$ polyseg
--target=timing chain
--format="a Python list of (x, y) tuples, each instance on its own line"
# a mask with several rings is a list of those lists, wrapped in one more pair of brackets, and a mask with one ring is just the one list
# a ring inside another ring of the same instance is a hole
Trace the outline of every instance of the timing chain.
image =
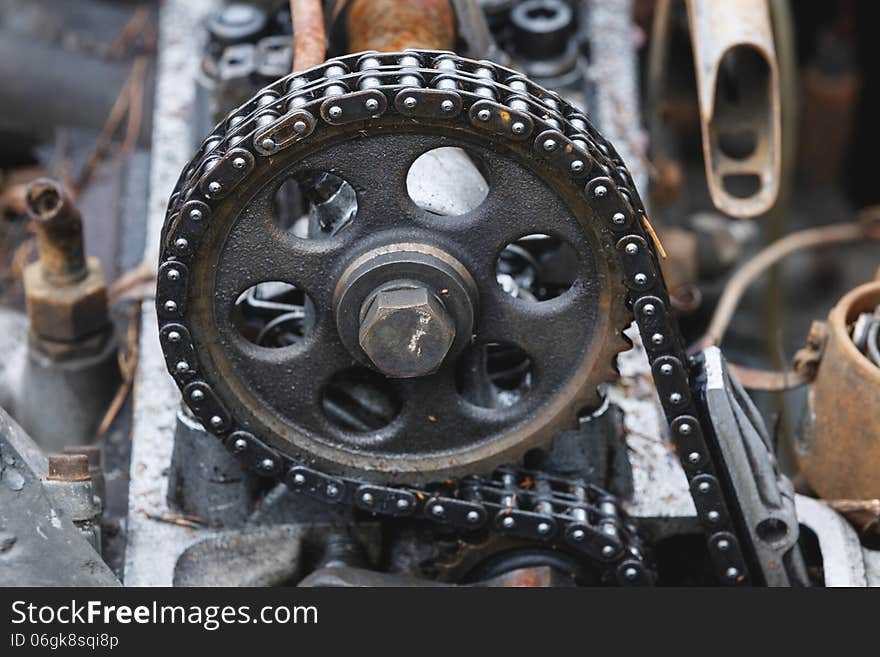
[(448, 52), (408, 51), (401, 53), (363, 53), (330, 60), (315, 68), (279, 79), (220, 123), (202, 145), (191, 165), (183, 173), (171, 198), (163, 232), (157, 299), (161, 340), (169, 369), (194, 414), (244, 463), (263, 475), (281, 477), (290, 488), (321, 500), (391, 517), (425, 518), (461, 532), (489, 530), (572, 549), (606, 566), (620, 584), (651, 584), (654, 574), (637, 532), (614, 497), (591, 485), (515, 468), (500, 469), (491, 478), (469, 477), (428, 487), (383, 486), (318, 471), (274, 449), (239, 426), (198, 370), (186, 317), (187, 265), (210, 218), (212, 201), (226, 197), (253, 170), (256, 159), (268, 157), (322, 130), (393, 113), (417, 119), (465, 121), (497, 138), (530, 144), (536, 154), (579, 183), (617, 242), (613, 257), (620, 258), (632, 309), (647, 352), (659, 397), (701, 521), (708, 537), (708, 548), (719, 580), (733, 585), (749, 582), (749, 572), (737, 532), (738, 500), (724, 473), (719, 450), (707, 441), (689, 379), (688, 362), (662, 279), (643, 205), (621, 158), (584, 115), (554, 93), (541, 88), (517, 72), (487, 61), (469, 60)]

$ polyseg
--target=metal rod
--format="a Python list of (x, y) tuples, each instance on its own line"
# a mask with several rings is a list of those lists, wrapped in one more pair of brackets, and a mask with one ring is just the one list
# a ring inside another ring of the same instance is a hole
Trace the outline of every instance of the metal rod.
[(85, 277), (87, 272), (83, 241), (83, 227), (80, 213), (59, 182), (46, 178), (41, 178), (32, 182), (28, 187), (25, 200), (27, 214), (31, 220), (37, 237), (40, 264), (45, 278), (54, 283), (66, 283), (78, 281)]
[(311, 68), (324, 62), (326, 55), (326, 40), (324, 16), (321, 0), (290, 0), (290, 5), (294, 39), (293, 71), (296, 72)]

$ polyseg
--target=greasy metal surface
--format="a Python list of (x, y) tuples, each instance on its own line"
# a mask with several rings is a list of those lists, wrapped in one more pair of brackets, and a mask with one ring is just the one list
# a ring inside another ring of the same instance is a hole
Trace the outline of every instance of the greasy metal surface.
[[(808, 483), (819, 496), (828, 499), (847, 499), (864, 500), (880, 498), (880, 384), (880, 369), (857, 349), (850, 336), (848, 328), (862, 312), (872, 312), (880, 302), (880, 282), (872, 282), (856, 288), (843, 297), (829, 314), (827, 343), (813, 385), (809, 393), (802, 440), (796, 445), (801, 470)], [(874, 514), (854, 511), (850, 517), (855, 523), (862, 524), (875, 520)]]
[[(117, 391), (121, 379), (115, 341), (107, 334), (94, 345), (37, 342), (31, 334), (24, 367), (18, 374), (13, 411), (17, 420), (43, 448), (49, 451), (59, 451), (69, 445), (89, 443), (95, 440), (97, 428)], [(64, 412), (47, 412), (47, 400), (51, 400), (52, 406)], [(50, 346), (55, 350), (55, 354), (46, 354)]]
[[(768, 211), (775, 202), (779, 190), (781, 159), (781, 114), (778, 70), (772, 29), (767, 0), (739, 0), (735, 2), (719, 2), (715, 0), (686, 0), (696, 72), (706, 174), (713, 202), (718, 209), (734, 217), (753, 217)], [(757, 187), (738, 189), (735, 180), (739, 176), (757, 177)]]
[(270, 527), (253, 527), (203, 538), (183, 551), (175, 563), (173, 581), (173, 586), (192, 587), (221, 586), (228, 587), (283, 586), (291, 583), (302, 567), (304, 540), (310, 529), (297, 525), (277, 525)]
[(349, 52), (371, 51), (396, 52), (408, 49), (453, 50), (455, 46), (455, 20), (450, 0), (408, 0), (404, 3), (397, 0), (351, 0), (347, 4), (347, 27)]
[(326, 47), (325, 22), (322, 4), (322, 0), (290, 0), (290, 6), (294, 35), (293, 71), (302, 71), (324, 62)]
[(253, 510), (261, 482), (257, 476), (242, 469), (238, 463), (184, 408), (177, 414), (177, 424), (174, 434), (174, 450), (170, 467), (167, 496), (170, 505), (184, 514), (198, 518), (209, 526), (228, 527), (240, 526)]

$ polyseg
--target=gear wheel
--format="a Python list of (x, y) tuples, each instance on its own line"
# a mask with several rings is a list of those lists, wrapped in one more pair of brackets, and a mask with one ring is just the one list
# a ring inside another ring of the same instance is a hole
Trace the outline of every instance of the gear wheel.
[[(405, 53), (353, 55), (280, 80), (230, 115), (205, 142), (172, 196), (163, 237), (158, 296), (162, 343), (171, 372), (196, 416), (235, 451), (251, 444), (270, 448), (256, 466), (268, 474), (278, 473), (274, 453), (329, 473), (383, 483), (424, 483), (491, 471), (498, 465), (517, 461), (530, 449), (547, 445), (558, 431), (577, 427), (578, 414), (599, 404), (598, 385), (615, 377), (614, 356), (629, 346), (621, 332), (631, 322), (618, 239), (637, 218), (625, 189), (632, 185), (612, 149), (574, 108), (510, 70), (444, 53), (411, 51)], [(374, 355), (388, 344), (364, 344), (364, 314), (376, 322), (375, 295), (390, 288), (428, 290), (419, 303), (433, 314), (445, 311), (442, 354), (424, 371), (393, 377), (396, 353)], [(407, 174), (418, 156), (444, 146), (465, 151), (489, 183), (485, 201), (459, 217), (439, 216), (416, 205), (407, 193)], [(517, 298), (499, 285), (497, 263), (506, 247), (534, 234), (566, 244), (575, 253), (568, 289), (552, 299)], [(530, 371), (512, 403), (483, 404), (464, 393), (461, 372), (485, 366), (486, 352), (499, 346), (515, 348)], [(269, 284), (285, 285), (297, 295), (287, 307), (294, 328), (276, 348), (250, 339), (235, 318), (244, 303), (275, 303), (254, 297), (253, 288)], [(310, 180), (309, 230), (302, 232), (279, 217), (279, 194), (288, 180)], [(347, 412), (340, 400), (356, 400), (367, 415)], [(606, 216), (609, 198), (630, 211)]]

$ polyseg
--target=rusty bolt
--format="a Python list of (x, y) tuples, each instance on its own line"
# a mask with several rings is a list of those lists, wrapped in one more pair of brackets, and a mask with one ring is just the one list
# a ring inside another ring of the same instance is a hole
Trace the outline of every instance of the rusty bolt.
[(455, 324), (440, 301), (425, 287), (417, 286), (380, 290), (366, 301), (359, 331), (360, 346), (376, 367), (387, 376), (398, 378), (410, 378), (431, 374), (439, 368), (450, 349), (455, 337)]
[(51, 454), (48, 458), (48, 480), (56, 482), (73, 482), (86, 481), (90, 480), (89, 459), (85, 454)]

